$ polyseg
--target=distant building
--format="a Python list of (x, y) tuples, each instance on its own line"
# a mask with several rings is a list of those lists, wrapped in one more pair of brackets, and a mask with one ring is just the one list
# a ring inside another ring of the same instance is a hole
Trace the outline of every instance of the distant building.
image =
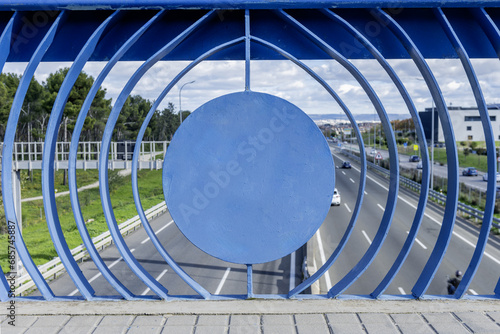
[[(451, 121), (456, 141), (458, 142), (465, 141), (485, 141), (484, 131), (478, 109), (477, 107), (448, 106)], [(495, 141), (500, 140), (500, 104), (487, 105)], [(432, 132), (432, 108), (426, 108), (424, 112), (419, 112), (420, 117), (427, 141), (430, 145)], [(442, 143), (445, 141), (442, 128), (439, 119), (437, 109), (434, 107), (434, 143)]]

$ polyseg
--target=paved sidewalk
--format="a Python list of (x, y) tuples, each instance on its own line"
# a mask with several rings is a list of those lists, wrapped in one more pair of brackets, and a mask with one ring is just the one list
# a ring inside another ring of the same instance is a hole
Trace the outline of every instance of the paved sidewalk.
[[(11, 320), (4, 315), (8, 303), (0, 303), (3, 315), (0, 327), (0, 333), (39, 333), (43, 334), (60, 333), (76, 334), (81, 333), (131, 334), (164, 333), (170, 334), (185, 333), (208, 333), (212, 334), (223, 333), (275, 334), (286, 333), (302, 334), (351, 333), (387, 334), (398, 333), (448, 333), (452, 334), (469, 333), (500, 333), (500, 301), (470, 301), (466, 300), (454, 301), (359, 301), (354, 300), (286, 301), (200, 301), (172, 302), (158, 301), (146, 302), (142, 301), (86, 302), (16, 302), (15, 328), (7, 323)], [(318, 312), (318, 308), (323, 308), (325, 312)]]

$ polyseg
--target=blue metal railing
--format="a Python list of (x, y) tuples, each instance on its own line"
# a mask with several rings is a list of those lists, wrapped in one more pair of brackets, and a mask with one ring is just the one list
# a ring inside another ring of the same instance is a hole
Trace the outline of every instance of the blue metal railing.
[[(367, 0), (361, 1), (235, 1), (231, 3), (205, 0), (157, 2), (143, 1), (94, 1), (90, 4), (57, 0), (45, 2), (42, 7), (38, 1), (11, 2), (5, 1), (0, 4), (0, 69), (7, 62), (28, 62), (13, 100), (5, 132), (2, 159), (2, 190), (6, 221), (14, 227), (15, 247), (26, 270), (45, 300), (56, 300), (64, 296), (56, 296), (32, 258), (22, 238), (12, 190), (16, 132), (28, 87), (39, 65), (45, 61), (72, 61), (71, 65), (53, 105), (43, 145), (42, 179), (45, 216), (52, 240), (62, 263), (84, 299), (101, 299), (79, 268), (63, 235), (54, 194), (54, 159), (57, 153), (57, 135), (68, 97), (78, 76), (89, 61), (106, 61), (105, 65), (87, 95), (77, 119), (70, 146), (68, 163), (71, 204), (76, 224), (89, 255), (101, 273), (123, 299), (143, 298), (134, 295), (107, 267), (93, 243), (83, 220), (77, 191), (76, 172), (80, 135), (91, 104), (99, 88), (117, 62), (134, 60), (143, 62), (125, 84), (111, 110), (100, 146), (105, 154), (99, 154), (100, 194), (105, 218), (112, 238), (125, 262), (158, 298), (169, 300), (176, 298), (146, 270), (134, 256), (123, 239), (111, 204), (107, 174), (112, 135), (124, 104), (138, 82), (159, 61), (186, 60), (192, 61), (167, 84), (148, 113), (137, 137), (132, 162), (132, 190), (138, 214), (153, 245), (164, 260), (197, 293), (192, 298), (213, 299), (263, 297), (254, 292), (253, 258), (257, 258), (255, 244), (251, 243), (237, 251), (245, 254), (247, 294), (238, 296), (221, 296), (213, 294), (187, 274), (164, 247), (153, 231), (141, 204), (137, 173), (141, 145), (148, 124), (160, 103), (187, 73), (205, 60), (238, 60), (245, 63), (243, 92), (255, 99), (237, 107), (247, 111), (255, 100), (269, 104), (278, 109), (253, 142), (247, 161), (251, 163), (259, 151), (263, 152), (272, 138), (280, 138), (272, 149), (297, 151), (304, 148), (302, 139), (317, 136), (319, 132), (310, 129), (311, 121), (297, 122), (294, 108), (279, 99), (251, 91), (251, 63), (260, 59), (287, 59), (321, 85), (346, 114), (355, 132), (361, 154), (361, 179), (353, 212), (346, 231), (332, 254), (313, 275), (285, 294), (270, 298), (335, 298), (340, 296), (369, 268), (384, 244), (394, 218), (400, 183), (414, 187), (419, 186), (399, 175), (395, 136), (384, 106), (372, 85), (350, 59), (376, 59), (399, 92), (414, 122), (423, 161), (422, 183), (429, 184), (430, 168), (423, 126), (409, 93), (387, 59), (411, 59), (421, 74), (436, 106), (444, 135), (447, 153), (448, 189), (446, 198), (426, 187), (421, 188), (415, 216), (400, 252), (376, 288), (365, 293), (365, 298), (380, 298), (406, 262), (420, 227), (429, 195), (445, 204), (443, 220), (432, 251), (412, 289), (412, 298), (423, 298), (443, 260), (452, 236), (458, 209), (482, 220), (482, 226), (467, 270), (453, 298), (462, 298), (473, 280), (483, 256), (492, 222), (496, 191), (494, 182), (488, 182), (484, 213), (459, 203), (458, 155), (454, 132), (448, 109), (436, 78), (427, 63), (426, 58), (460, 58), (478, 107), (488, 152), (488, 179), (496, 180), (495, 144), (488, 111), (470, 57), (495, 58), (500, 54), (500, 33), (498, 27), (500, 1), (408, 1), (404, 2)], [(359, 84), (377, 112), (387, 138), (390, 163), (388, 196), (384, 212), (373, 241), (357, 263), (323, 296), (313, 296), (302, 293), (327, 273), (348, 244), (361, 210), (368, 166), (378, 168), (367, 163), (361, 133), (352, 112), (327, 81), (303, 62), (307, 59), (333, 60), (342, 66)], [(235, 116), (228, 125), (206, 135), (206, 140), (215, 138), (214, 146), (219, 145), (216, 160), (206, 156), (206, 175), (217, 175), (214, 169), (224, 165), (226, 175), (246, 175), (244, 194), (266, 210), (275, 198), (258, 197), (250, 190), (258, 183), (249, 171), (253, 165), (244, 165), (227, 151), (230, 143), (242, 139), (238, 151), (248, 144), (245, 137), (237, 137), (250, 126), (222, 134), (227, 129), (233, 128), (240, 116)], [(284, 189), (300, 181), (311, 184), (320, 171), (327, 175), (333, 174), (313, 167), (330, 165), (330, 157), (322, 142), (310, 165), (290, 171), (276, 170), (273, 163), (259, 165), (277, 178), (258, 186), (279, 185)], [(312, 203), (290, 219), (318, 218), (326, 212), (325, 203)], [(273, 247), (286, 249), (296, 241), (285, 225), (273, 225), (281, 238)], [(165, 191), (175, 184), (175, 163), (166, 162), (162, 181)], [(206, 130), (195, 112), (181, 127), (179, 138), (188, 129)], [(223, 182), (219, 178), (208, 194), (239, 190), (238, 186)], [(6, 301), (12, 298), (3, 269), (0, 279), (0, 300)], [(193, 214), (173, 205), (171, 213), (178, 226), (183, 227), (183, 217), (178, 212)], [(282, 125), (293, 125), (296, 130), (291, 141), (281, 133)], [(281, 207), (287, 214), (286, 205), (301, 199), (303, 195), (291, 192)], [(239, 103), (226, 96), (210, 101), (222, 104), (213, 112), (219, 116), (224, 102)], [(225, 219), (224, 231), (249, 231)], [(332, 189), (323, 188), (315, 194), (323, 202)], [(208, 217), (215, 227), (220, 227), (220, 216)], [(183, 195), (195, 188), (192, 183), (180, 188)], [(251, 123), (264, 119), (256, 113), (247, 120)], [(222, 245), (226, 242), (220, 235), (210, 236)], [(460, 29), (456, 22), (471, 28), (468, 33)], [(271, 216), (256, 209), (261, 215), (257, 221)], [(197, 151), (187, 158), (205, 156)], [(500, 285), (492, 294), (500, 294)]]

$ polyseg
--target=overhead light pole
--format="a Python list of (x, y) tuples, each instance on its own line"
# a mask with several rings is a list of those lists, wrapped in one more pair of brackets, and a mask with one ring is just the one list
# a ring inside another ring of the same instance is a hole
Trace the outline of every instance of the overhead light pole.
[(191, 84), (195, 82), (195, 80), (188, 82), (182, 85), (179, 91), (179, 111), (180, 125), (182, 122), (182, 115), (181, 98), (181, 94), (182, 90), (186, 85)]

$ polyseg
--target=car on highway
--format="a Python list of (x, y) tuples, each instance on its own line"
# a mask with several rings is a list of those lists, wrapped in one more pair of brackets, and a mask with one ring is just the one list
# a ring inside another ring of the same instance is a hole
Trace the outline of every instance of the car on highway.
[(422, 169), (423, 167), (423, 166), (422, 162), (418, 162), (417, 166), (415, 167), (418, 169)]
[(372, 149), (370, 154), (373, 156), (375, 156), (377, 154), (377, 150), (376, 149)]
[(333, 198), (332, 196), (331, 206), (335, 205), (336, 206), (340, 206), (341, 202), (341, 198), (339, 193), (336, 187), (334, 190)]
[(351, 163), (348, 161), (344, 161), (342, 164), (341, 168), (348, 169), (352, 168), (351, 167)]
[(415, 155), (412, 155), (411, 157), (410, 155), (409, 162), (419, 162), (420, 160), (419, 156)]
[(462, 175), (465, 176), (478, 176), (478, 172), (476, 168), (472, 167), (467, 167), (462, 171)]
[[(500, 172), (497, 172), (496, 175), (496, 182), (500, 182)], [(483, 175), (483, 181), (488, 181), (488, 174), (486, 173), (484, 174)]]

